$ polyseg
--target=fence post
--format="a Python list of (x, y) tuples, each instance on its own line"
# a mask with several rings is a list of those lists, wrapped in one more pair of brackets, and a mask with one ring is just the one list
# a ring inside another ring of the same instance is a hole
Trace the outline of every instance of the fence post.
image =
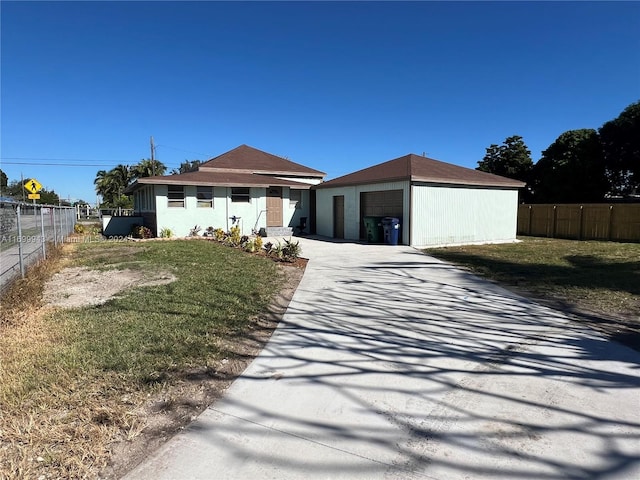
[(610, 204), (609, 209), (608, 229), (608, 233), (607, 237), (608, 241), (611, 241), (612, 235), (612, 228), (613, 210), (614, 206)]
[(67, 218), (66, 212), (64, 208), (62, 211), (62, 218), (64, 222), (64, 225), (62, 237), (62, 243), (64, 243), (65, 238), (68, 233)]
[(582, 240), (584, 235), (583, 234), (583, 222), (584, 210), (584, 206), (582, 205), (580, 205), (580, 209), (579, 226), (579, 240)]
[(21, 207), (19, 203), (16, 208), (17, 221), (18, 233), (18, 241), (19, 259), (19, 263), (20, 267), (21, 277), (24, 278), (25, 274), (25, 268), (23, 254), (22, 236), (21, 213)]
[(554, 205), (553, 208), (552, 224), (552, 228), (551, 237), (554, 238), (556, 237), (557, 223), (557, 205)]
[(41, 227), (41, 242), (43, 259), (46, 259), (46, 250), (45, 243), (46, 243), (44, 223), (44, 208), (40, 207)]
[(55, 207), (51, 207), (52, 217), (51, 216), (52, 221), (54, 238), (54, 244), (56, 247), (58, 243), (56, 223), (56, 211)]
[(529, 236), (531, 235), (532, 225), (532, 213), (533, 215), (532, 205), (529, 205), (529, 211), (528, 226), (528, 230), (527, 235)]

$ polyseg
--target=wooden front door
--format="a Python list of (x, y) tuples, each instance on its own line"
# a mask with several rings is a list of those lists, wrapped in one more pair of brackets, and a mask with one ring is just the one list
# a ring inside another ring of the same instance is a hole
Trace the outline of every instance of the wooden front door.
[(267, 210), (267, 227), (282, 227), (283, 220), (282, 203), (282, 187), (268, 187), (267, 190), (266, 206)]
[(333, 196), (333, 203), (334, 233), (333, 237), (339, 239), (344, 239), (344, 196)]

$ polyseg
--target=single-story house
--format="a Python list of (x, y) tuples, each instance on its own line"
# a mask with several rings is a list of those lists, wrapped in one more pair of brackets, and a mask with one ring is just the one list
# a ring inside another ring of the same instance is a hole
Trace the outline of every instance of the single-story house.
[(308, 219), (312, 211), (310, 187), (323, 181), (325, 173), (245, 145), (242, 145), (200, 165), (196, 171), (181, 174), (140, 178), (126, 189), (125, 193), (134, 195), (134, 214), (143, 218), (144, 224), (157, 235), (167, 227), (175, 236), (186, 236), (196, 225), (201, 228), (200, 234), (209, 227), (221, 228), (227, 231), (234, 225), (240, 226), (243, 235), (265, 230), (268, 235), (290, 235), (304, 219)]
[(400, 219), (399, 243), (418, 247), (513, 241), (516, 237), (517, 221), (518, 189), (526, 186), (523, 182), (455, 165), (413, 154), (409, 154), (314, 186), (317, 207), (316, 216), (316, 233), (323, 236), (353, 240), (367, 240), (364, 217), (394, 217)]

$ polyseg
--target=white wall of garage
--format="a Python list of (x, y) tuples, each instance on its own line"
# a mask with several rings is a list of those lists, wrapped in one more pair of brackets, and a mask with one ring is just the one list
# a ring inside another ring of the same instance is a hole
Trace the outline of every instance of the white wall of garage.
[[(324, 236), (333, 237), (333, 196), (344, 196), (345, 223), (344, 227), (345, 239), (350, 240), (359, 240), (360, 230), (360, 193), (364, 192), (394, 190), (403, 190), (403, 205), (404, 217), (408, 216), (410, 200), (409, 196), (410, 186), (408, 181), (398, 181), (373, 184), (317, 189), (316, 194), (316, 234)], [(409, 235), (409, 225), (404, 219), (401, 226), (404, 243), (408, 243)]]
[(439, 246), (445, 245), (511, 241), (516, 238), (518, 194), (516, 189), (508, 189), (438, 186), (413, 184), (412, 189), (412, 203), (411, 242), (414, 247)]

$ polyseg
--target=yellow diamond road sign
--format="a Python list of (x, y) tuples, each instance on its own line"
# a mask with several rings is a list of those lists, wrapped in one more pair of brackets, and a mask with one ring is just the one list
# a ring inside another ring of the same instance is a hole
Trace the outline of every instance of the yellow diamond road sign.
[(42, 190), (42, 185), (35, 179), (31, 179), (26, 182), (25, 181), (24, 187), (25, 189), (33, 194), (35, 194)]

